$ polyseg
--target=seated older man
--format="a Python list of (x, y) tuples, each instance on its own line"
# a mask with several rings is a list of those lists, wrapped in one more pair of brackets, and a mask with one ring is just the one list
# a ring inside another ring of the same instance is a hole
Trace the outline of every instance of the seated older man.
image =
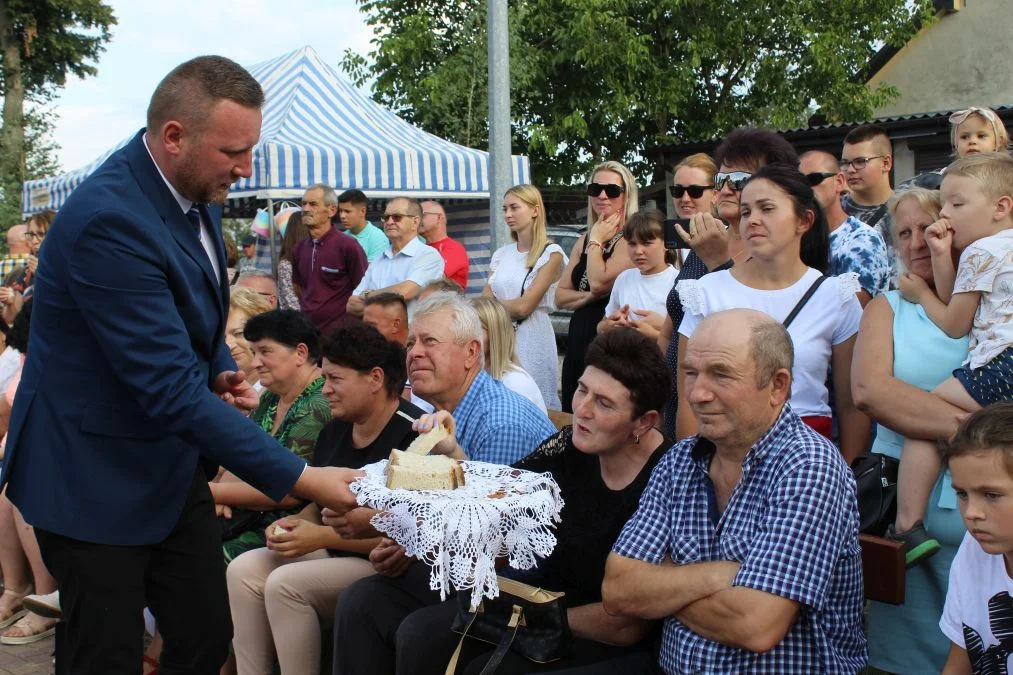
[(365, 300), (371, 295), (386, 292), (393, 292), (402, 296), (408, 304), (409, 312), (413, 312), (413, 302), (420, 291), (427, 283), (443, 276), (444, 262), (439, 252), (423, 243), (418, 237), (418, 231), (422, 216), (422, 209), (418, 201), (408, 198), (394, 198), (387, 203), (383, 217), (384, 232), (391, 244), (378, 259), (371, 263), (347, 302), (347, 313), (362, 317)]
[(786, 330), (767, 315), (750, 310), (729, 310), (708, 316), (690, 339), (685, 360), (686, 398), (698, 422), (700, 435), (681, 440), (659, 463), (633, 517), (628, 521), (609, 558), (603, 589), (604, 608), (611, 614), (646, 619), (665, 619), (660, 665), (666, 672), (851, 673), (861, 670), (868, 656), (862, 626), (863, 588), (854, 479), (837, 448), (802, 422), (788, 404), (794, 350)]

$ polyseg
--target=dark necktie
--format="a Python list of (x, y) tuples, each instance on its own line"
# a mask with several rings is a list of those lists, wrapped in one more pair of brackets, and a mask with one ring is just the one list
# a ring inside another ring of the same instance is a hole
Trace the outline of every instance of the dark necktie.
[(193, 205), (186, 214), (187, 218), (194, 230), (198, 238), (201, 239), (201, 221), (200, 213), (196, 205)]

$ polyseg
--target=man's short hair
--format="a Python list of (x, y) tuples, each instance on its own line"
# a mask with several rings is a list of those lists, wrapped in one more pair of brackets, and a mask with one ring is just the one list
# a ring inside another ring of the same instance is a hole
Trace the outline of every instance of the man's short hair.
[(384, 386), (389, 398), (398, 398), (404, 388), (407, 377), (406, 360), (406, 351), (401, 344), (389, 341), (374, 327), (360, 322), (335, 329), (325, 344), (323, 350), (323, 357), (333, 364), (367, 374), (374, 368), (380, 368), (384, 374)]
[(631, 328), (619, 328), (599, 334), (589, 345), (585, 357), (585, 366), (592, 366), (608, 374), (628, 389), (634, 409), (634, 418), (638, 418), (651, 410), (659, 410), (669, 394), (671, 385), (671, 373), (659, 348), (656, 341)]
[(244, 68), (228, 58), (213, 55), (196, 57), (179, 65), (163, 78), (154, 91), (147, 110), (147, 129), (152, 133), (161, 128), (166, 122), (175, 119), (196, 130), (201, 130), (209, 117), (211, 107), (220, 100), (230, 100), (248, 108), (261, 108), (265, 99), (263, 90), (255, 78)]
[(267, 299), (252, 288), (243, 287), (230, 290), (230, 311), (240, 311), (251, 317), (258, 315), (271, 310), (271, 304)]
[(770, 130), (751, 127), (735, 129), (725, 138), (715, 151), (715, 161), (718, 166), (749, 168), (754, 172), (763, 166), (774, 163), (785, 163), (798, 166), (798, 156), (791, 144), (778, 134)]
[(817, 160), (819, 166), (827, 173), (838, 173), (840, 170), (838, 157), (827, 151), (818, 149), (808, 151), (799, 156), (799, 165), (808, 158), (812, 157)]
[(861, 143), (873, 140), (876, 153), (886, 155), (892, 155), (892, 144), (890, 140), (889, 135), (885, 128), (877, 124), (866, 124), (855, 128), (846, 135), (843, 142), (845, 145)]
[(943, 179), (953, 176), (969, 177), (978, 182), (987, 196), (991, 199), (996, 199), (1003, 196), (1013, 196), (1013, 158), (1006, 152), (995, 152), (993, 153), (972, 154), (956, 159), (947, 169)]
[(390, 200), (391, 202), (396, 201), (401, 201), (405, 203), (405, 211), (407, 214), (421, 219), (423, 212), (420, 202), (414, 198), (406, 197), (397, 197)]
[(447, 292), (464, 295), (465, 289), (457, 281), (446, 277), (442, 277), (428, 282), (420, 289), (419, 295), (424, 294)]
[(476, 310), (462, 294), (447, 292), (436, 292), (418, 303), (414, 310), (413, 322), (423, 317), (440, 312), (447, 312), (451, 313), (450, 327), (454, 340), (457, 344), (462, 345), (472, 340), (478, 341), (480, 345), (479, 354), (479, 368), (484, 367), (484, 351), (483, 330), (480, 318)]
[(307, 187), (304, 194), (316, 189), (321, 190), (323, 197), (323, 203), (328, 206), (337, 206), (338, 202), (338, 198), (334, 189), (330, 186), (323, 183), (316, 183)]
[(241, 243), (243, 247), (256, 244), (256, 237), (253, 235), (247, 235), (242, 238)]
[(348, 203), (354, 206), (368, 206), (368, 200), (365, 194), (360, 190), (356, 189), (344, 190), (337, 198), (338, 204), (343, 204)]
[(321, 341), (319, 331), (305, 314), (297, 310), (275, 309), (250, 318), (244, 326), (243, 336), (250, 342), (269, 339), (294, 349), (300, 344), (306, 344), (309, 361), (319, 363), (321, 354)]
[(407, 317), (407, 305), (402, 295), (392, 292), (381, 292), (383, 293), (369, 294), (364, 300), (364, 306), (378, 305), (385, 308), (394, 307), (398, 307), (403, 315)]
[(756, 375), (757, 387), (762, 388), (768, 386), (778, 370), (785, 369), (790, 373), (793, 367), (794, 353), (792, 338), (782, 323), (772, 320), (758, 320), (752, 324), (749, 341), (751, 356), (756, 366)]
[(276, 287), (277, 282), (273, 274), (264, 270), (252, 269), (241, 274), (237, 280), (237, 284), (245, 280), (253, 278), (260, 278), (270, 280)]

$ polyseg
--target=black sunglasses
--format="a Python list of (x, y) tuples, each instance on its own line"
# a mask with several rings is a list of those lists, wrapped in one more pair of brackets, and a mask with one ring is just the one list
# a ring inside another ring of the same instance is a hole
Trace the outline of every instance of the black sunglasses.
[(815, 187), (827, 179), (836, 176), (837, 172), (815, 172), (811, 173), (805, 174), (806, 181), (810, 187)]
[(698, 185), (691, 185), (685, 186), (678, 184), (669, 186), (669, 193), (676, 199), (681, 199), (685, 193), (688, 193), (691, 198), (696, 199), (700, 198), (706, 190), (714, 189), (712, 186)]
[(617, 199), (624, 191), (623, 186), (615, 184), (590, 183), (587, 187), (587, 195), (591, 197), (597, 197), (604, 190), (609, 199)]
[(719, 172), (714, 175), (714, 189), (720, 191), (727, 182), (734, 191), (741, 191), (752, 176), (752, 173), (743, 171), (734, 171), (730, 172)]

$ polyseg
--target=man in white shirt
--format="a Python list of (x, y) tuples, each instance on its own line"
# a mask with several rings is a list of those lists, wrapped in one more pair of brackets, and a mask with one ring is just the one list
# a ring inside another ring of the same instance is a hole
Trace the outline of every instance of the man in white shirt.
[(422, 215), (422, 208), (418, 201), (408, 198), (395, 198), (387, 203), (383, 217), (384, 231), (390, 242), (389, 248), (374, 262), (370, 264), (364, 276), (347, 303), (347, 313), (362, 317), (365, 298), (374, 293), (391, 292), (403, 296), (411, 313), (413, 301), (427, 282), (443, 277), (444, 261), (438, 252), (418, 239), (418, 230)]

